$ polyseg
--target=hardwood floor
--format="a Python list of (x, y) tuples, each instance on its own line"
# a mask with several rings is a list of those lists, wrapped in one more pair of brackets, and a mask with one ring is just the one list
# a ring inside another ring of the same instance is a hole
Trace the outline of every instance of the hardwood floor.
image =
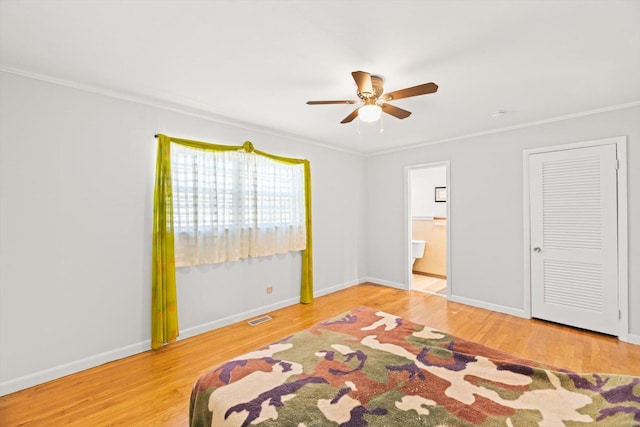
[(412, 274), (412, 284), (411, 286), (412, 290), (426, 291), (428, 292), (444, 294), (446, 295), (446, 279), (439, 278), (416, 274)]
[(364, 284), (315, 299), (312, 304), (291, 306), (269, 313), (274, 320), (255, 326), (242, 322), (177, 342), (158, 351), (149, 351), (5, 396), (0, 398), (0, 426), (38, 425), (55, 426), (61, 425), (82, 426), (120, 425), (135, 426), (184, 426), (188, 424), (188, 409), (191, 387), (199, 376), (227, 360), (306, 328), (327, 318), (359, 306), (369, 306), (523, 357), (581, 372), (607, 372), (640, 376), (640, 346), (623, 343), (612, 337), (536, 320), (527, 320), (450, 302), (443, 298), (414, 291), (403, 291), (378, 285)]

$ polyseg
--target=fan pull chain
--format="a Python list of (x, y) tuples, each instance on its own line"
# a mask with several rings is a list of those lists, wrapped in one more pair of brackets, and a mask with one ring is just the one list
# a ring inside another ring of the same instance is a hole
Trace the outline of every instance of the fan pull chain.
[(382, 134), (384, 133), (383, 122), (383, 117), (385, 116), (381, 115), (380, 118), (380, 128), (379, 133)]
[(360, 131), (360, 120), (358, 116), (357, 121), (357, 133), (359, 136), (361, 132)]

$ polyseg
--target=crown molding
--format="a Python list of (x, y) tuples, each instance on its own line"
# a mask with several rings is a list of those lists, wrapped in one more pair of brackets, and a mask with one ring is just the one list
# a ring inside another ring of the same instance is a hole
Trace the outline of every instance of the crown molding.
[(191, 105), (187, 102), (168, 99), (155, 98), (129, 93), (95, 85), (86, 84), (10, 67), (0, 65), (0, 71), (15, 75), (71, 88), (91, 93), (139, 104), (177, 113), (186, 115), (218, 124), (227, 125), (277, 137), (290, 139), (322, 148), (360, 156), (364, 156), (362, 152), (340, 148), (298, 135), (278, 131), (274, 129), (232, 119), (206, 111), (202, 106)]
[(281, 138), (286, 138), (322, 148), (364, 157), (371, 157), (435, 145), (521, 129), (613, 111), (636, 107), (640, 106), (640, 101), (637, 101), (553, 117), (535, 121), (447, 138), (367, 153), (335, 147), (300, 135), (295, 135), (256, 125), (232, 119), (206, 111), (202, 106), (195, 106), (183, 101), (176, 101), (169, 99), (155, 99), (150, 97), (122, 92), (112, 89), (49, 76), (20, 69), (0, 65), (0, 71), (24, 77), (64, 86), (79, 90), (135, 103), (190, 116), (219, 124), (232, 126), (254, 132), (258, 132)]
[(365, 155), (365, 157), (370, 157), (397, 152), (409, 150), (450, 142), (488, 135), (501, 133), (550, 123), (578, 118), (607, 112), (637, 107), (640, 106), (640, 101), (635, 101), (627, 103), (620, 104), (586, 111), (548, 118), (536, 121), (528, 122), (516, 125), (505, 127), (448, 138), (420, 143), (392, 149), (373, 152)]

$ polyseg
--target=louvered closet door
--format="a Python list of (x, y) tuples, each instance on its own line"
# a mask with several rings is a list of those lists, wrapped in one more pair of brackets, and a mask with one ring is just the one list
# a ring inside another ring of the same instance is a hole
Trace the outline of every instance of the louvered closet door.
[(530, 155), (531, 277), (533, 317), (614, 335), (618, 334), (617, 217), (617, 165), (615, 144)]

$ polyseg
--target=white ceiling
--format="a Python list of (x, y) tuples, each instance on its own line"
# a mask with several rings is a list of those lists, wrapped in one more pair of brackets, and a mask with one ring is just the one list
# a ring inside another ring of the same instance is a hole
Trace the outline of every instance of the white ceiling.
[[(640, 102), (640, 0), (537, 0), (332, 1), (328, 0), (300, 1), (196, 1), (0, 0), (0, 66), (2, 70), (32, 75), (181, 108), (218, 119), (365, 154), (466, 136)], [(357, 119), (348, 125), (338, 123), (355, 108), (351, 105), (306, 106), (307, 100), (356, 99), (356, 87), (350, 73), (359, 69), (383, 77), (387, 92), (432, 81), (439, 85), (438, 93), (391, 102), (414, 113), (404, 121), (385, 114), (383, 135), (379, 133), (379, 124), (361, 124), (357, 135)], [(507, 113), (497, 121), (490, 114), (501, 109)]]

